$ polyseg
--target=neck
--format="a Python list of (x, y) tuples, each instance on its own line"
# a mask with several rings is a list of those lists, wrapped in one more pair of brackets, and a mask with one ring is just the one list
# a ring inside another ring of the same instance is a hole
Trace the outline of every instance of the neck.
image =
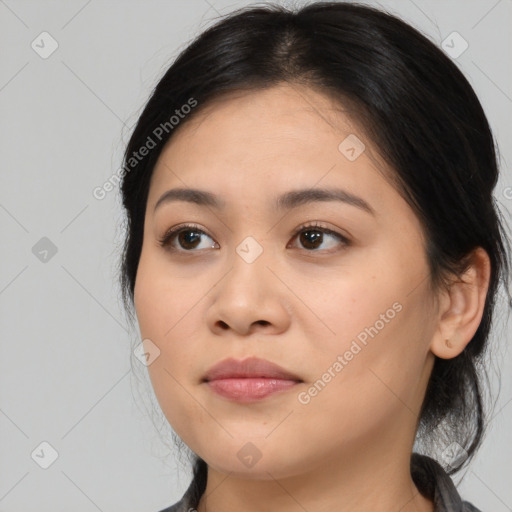
[(209, 467), (206, 487), (196, 512), (233, 512), (243, 510), (247, 512), (266, 510), (278, 510), (282, 512), (333, 512), (366, 512), (370, 510), (374, 512), (434, 512), (434, 506), (432, 501), (421, 494), (413, 482), (410, 471), (410, 460), (412, 445), (403, 448), (403, 439), (397, 431), (387, 439), (380, 438), (379, 451), (367, 445), (355, 453), (345, 453), (341, 455), (337, 452), (328, 458), (324, 457), (316, 466), (311, 463), (304, 463), (306, 471), (278, 478), (272, 471), (262, 471), (257, 479), (221, 472)]

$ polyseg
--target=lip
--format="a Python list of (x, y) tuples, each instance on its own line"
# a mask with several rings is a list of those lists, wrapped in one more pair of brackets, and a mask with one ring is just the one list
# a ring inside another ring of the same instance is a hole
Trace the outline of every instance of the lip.
[(232, 358), (226, 359), (215, 365), (204, 376), (203, 381), (212, 391), (225, 398), (240, 402), (252, 402), (260, 400), (275, 393), (288, 390), (303, 381), (296, 375), (269, 361), (255, 357), (251, 357), (240, 361)]
[(221, 379), (260, 378), (288, 380), (302, 382), (302, 379), (296, 375), (286, 370), (280, 366), (267, 360), (254, 357), (250, 357), (242, 360), (237, 360), (233, 358), (229, 358), (222, 361), (210, 368), (204, 376), (203, 381), (211, 381)]

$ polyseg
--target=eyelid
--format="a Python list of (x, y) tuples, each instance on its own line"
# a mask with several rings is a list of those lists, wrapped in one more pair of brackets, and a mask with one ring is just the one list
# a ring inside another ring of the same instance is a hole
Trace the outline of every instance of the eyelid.
[(328, 228), (319, 221), (309, 221), (302, 224), (297, 228), (296, 228), (294, 232), (294, 236), (295, 236), (304, 230), (309, 229), (313, 229), (311, 230), (317, 229), (327, 234), (330, 234), (338, 237), (347, 243), (350, 242), (350, 237), (341, 233), (335, 229)]

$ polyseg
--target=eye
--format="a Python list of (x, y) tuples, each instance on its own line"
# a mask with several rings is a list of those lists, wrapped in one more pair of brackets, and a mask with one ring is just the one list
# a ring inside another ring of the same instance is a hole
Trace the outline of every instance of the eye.
[[(299, 237), (299, 240), (304, 248), (311, 252), (317, 251), (326, 240), (331, 240), (324, 249), (331, 249), (341, 242), (346, 246), (350, 244), (350, 241), (345, 237), (339, 233), (324, 227), (315, 222), (303, 225), (298, 230), (293, 239)], [(337, 241), (331, 241), (336, 238)]]
[[(203, 247), (201, 247), (201, 237), (205, 236), (211, 239), (206, 233), (197, 226), (192, 224), (186, 224), (188, 225), (183, 225), (172, 228), (165, 233), (163, 237), (159, 239), (159, 244), (163, 247), (167, 247), (174, 251), (178, 251), (182, 250), (186, 252), (194, 252), (193, 250), (198, 248), (200, 249), (215, 248), (215, 242), (211, 243), (203, 243)], [(176, 248), (174, 243), (176, 239), (182, 249)]]
[[(168, 248), (173, 251), (190, 252), (196, 252), (195, 249), (219, 248), (218, 244), (198, 226), (193, 224), (187, 224), (171, 228), (158, 240), (160, 245)], [(301, 226), (292, 239), (293, 240), (300, 236), (299, 240), (304, 248), (309, 252), (317, 252), (325, 242), (326, 239), (331, 241), (328, 246), (323, 248), (329, 250), (341, 243), (345, 246), (349, 245), (350, 241), (345, 237), (339, 233), (324, 227), (317, 223), (309, 223)], [(211, 243), (205, 242), (201, 246), (201, 237), (206, 237), (210, 239)], [(175, 246), (177, 241), (179, 248)]]

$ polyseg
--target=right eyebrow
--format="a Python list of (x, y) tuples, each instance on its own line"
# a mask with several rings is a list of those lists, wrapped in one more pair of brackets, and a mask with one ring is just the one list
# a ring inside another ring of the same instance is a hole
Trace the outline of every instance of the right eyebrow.
[(197, 189), (175, 188), (167, 191), (159, 198), (154, 207), (154, 212), (161, 204), (178, 201), (184, 201), (204, 206), (209, 206), (217, 209), (221, 209), (225, 207), (225, 202), (221, 200), (218, 196), (210, 192)]

